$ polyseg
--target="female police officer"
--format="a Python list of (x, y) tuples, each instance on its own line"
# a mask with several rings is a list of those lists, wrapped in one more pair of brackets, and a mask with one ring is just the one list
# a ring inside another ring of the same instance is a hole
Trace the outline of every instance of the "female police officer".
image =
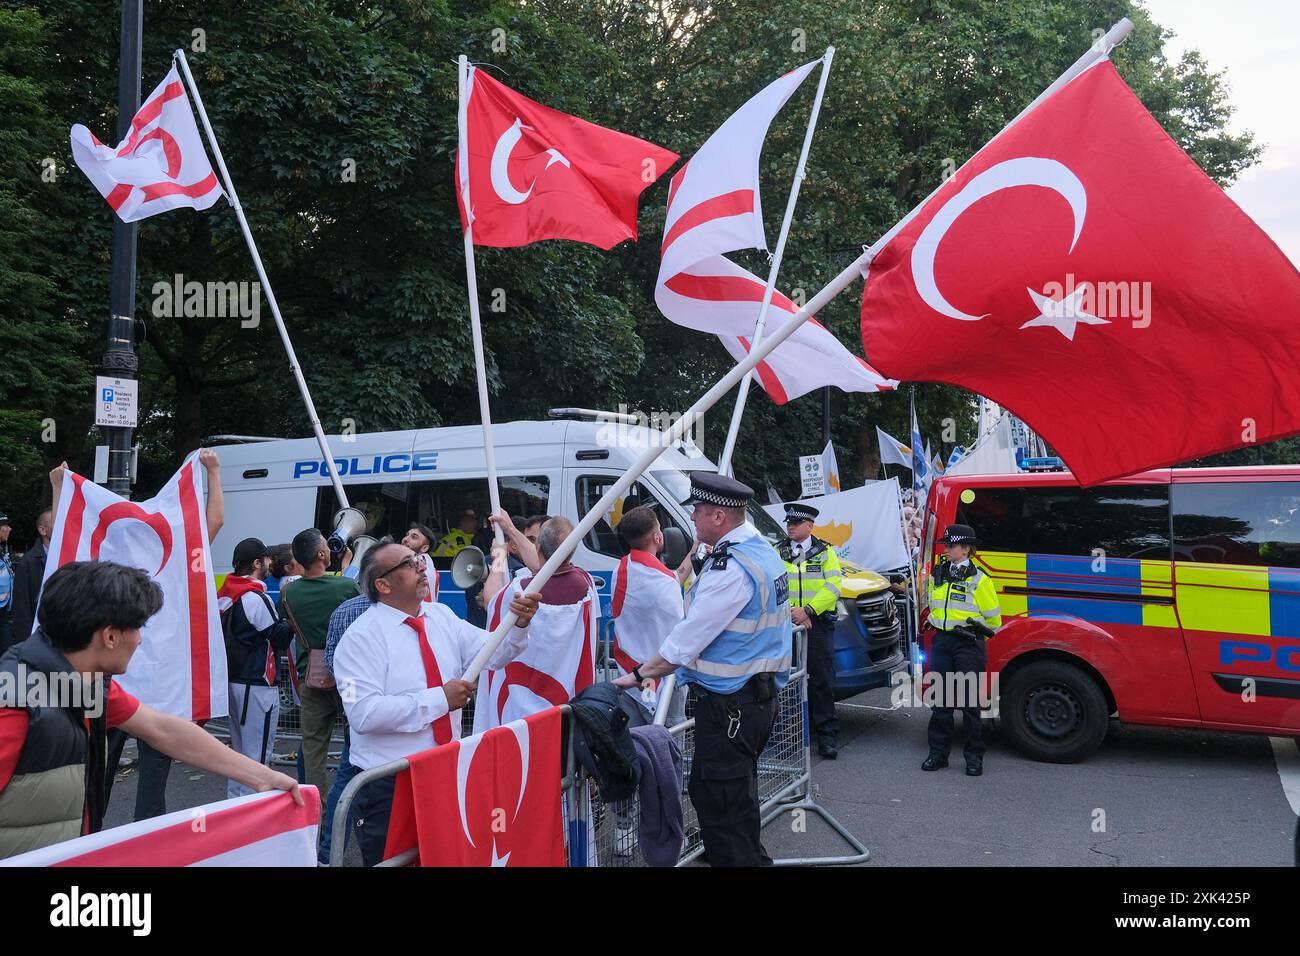
[[(941, 699), (947, 706), (933, 707), (928, 730), (929, 754), (921, 766), (924, 771), (934, 771), (947, 766), (954, 721), (954, 705), (961, 705), (965, 735), (964, 753), (967, 775), (977, 776), (982, 773), (984, 747), (978, 690), (982, 683), (987, 665), (987, 652), (984, 641), (1002, 621), (995, 585), (990, 577), (970, 562), (977, 540), (974, 530), (968, 525), (954, 524), (949, 526), (940, 541), (946, 545), (947, 561), (937, 563), (929, 585), (929, 621), (936, 631), (931, 650), (929, 672), (945, 684)], [(953, 690), (962, 691), (963, 700), (954, 700)]]

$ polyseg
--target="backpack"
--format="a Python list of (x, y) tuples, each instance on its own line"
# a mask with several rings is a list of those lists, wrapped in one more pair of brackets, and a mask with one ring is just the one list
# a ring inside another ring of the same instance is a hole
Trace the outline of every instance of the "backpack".
[(583, 767), (596, 781), (603, 801), (607, 803), (629, 799), (636, 793), (641, 774), (641, 766), (629, 730), (630, 726), (639, 726), (652, 723), (645, 708), (610, 682), (590, 685), (570, 701), (574, 719), (574, 749), (576, 757)]
[[(233, 666), (234, 661), (239, 661), (241, 669), (250, 650), (240, 644), (233, 636), (233, 617), (235, 608), (242, 602), (242, 594), (239, 599), (233, 601), (229, 607), (218, 613), (229, 671), (228, 676), (229, 680), (236, 681), (239, 675)], [(247, 593), (258, 593), (271, 612), (273, 618), (278, 618), (275, 612), (274, 607), (268, 595), (261, 591)]]

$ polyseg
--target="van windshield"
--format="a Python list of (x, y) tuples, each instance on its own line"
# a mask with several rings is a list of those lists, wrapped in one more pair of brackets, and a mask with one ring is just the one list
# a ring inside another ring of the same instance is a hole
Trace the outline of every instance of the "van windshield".
[[(676, 468), (660, 468), (652, 470), (651, 474), (659, 482), (660, 486), (681, 505), (690, 495), (690, 472)], [(747, 506), (747, 519), (774, 548), (786, 537), (782, 528), (758, 503), (755, 499), (751, 499)]]

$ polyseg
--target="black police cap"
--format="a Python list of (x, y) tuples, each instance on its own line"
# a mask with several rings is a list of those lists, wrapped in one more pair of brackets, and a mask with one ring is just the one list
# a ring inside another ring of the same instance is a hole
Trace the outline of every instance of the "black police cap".
[(819, 510), (809, 505), (795, 502), (785, 505), (785, 519), (787, 523), (797, 521), (813, 520), (817, 518), (819, 514)]
[(691, 475), (690, 494), (684, 505), (704, 504), (725, 507), (743, 507), (754, 494), (754, 490), (749, 486), (731, 477), (708, 473), (696, 473)]
[(945, 544), (957, 544), (974, 545), (978, 543), (978, 538), (972, 526), (961, 524), (952, 524), (947, 527), (944, 534), (938, 541)]

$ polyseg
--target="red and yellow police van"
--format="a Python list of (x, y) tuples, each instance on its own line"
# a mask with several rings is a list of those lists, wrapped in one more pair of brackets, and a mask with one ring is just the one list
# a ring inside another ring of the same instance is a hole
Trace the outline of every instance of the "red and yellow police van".
[(1133, 724), (1300, 736), (1300, 465), (1153, 470), (1082, 489), (1068, 473), (950, 476), (936, 480), (927, 504), (920, 594), (943, 547), (936, 540), (950, 522), (973, 525), (981, 539), (975, 561), (997, 584), (1004, 625), (988, 643), (990, 672), (998, 672), (999, 718), (1012, 743), (1034, 759), (1067, 763), (1085, 758), (1101, 744), (1111, 717)]

